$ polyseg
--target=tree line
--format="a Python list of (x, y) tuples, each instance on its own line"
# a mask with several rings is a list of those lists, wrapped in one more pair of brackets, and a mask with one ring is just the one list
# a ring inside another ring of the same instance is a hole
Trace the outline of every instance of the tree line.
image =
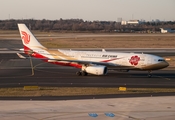
[(81, 19), (68, 19), (50, 20), (45, 20), (47, 19), (39, 20), (29, 19), (19, 20), (12, 19), (8, 20), (0, 20), (0, 30), (18, 30), (17, 23), (23, 23), (27, 25), (30, 29), (34, 30), (38, 30), (46, 32), (54, 31), (59, 32), (64, 32), (62, 31), (69, 32), (151, 32), (160, 32), (160, 28), (168, 28), (175, 29), (175, 21), (157, 22), (144, 22), (137, 25), (135, 24), (121, 25), (121, 23), (120, 22), (112, 21), (85, 21)]

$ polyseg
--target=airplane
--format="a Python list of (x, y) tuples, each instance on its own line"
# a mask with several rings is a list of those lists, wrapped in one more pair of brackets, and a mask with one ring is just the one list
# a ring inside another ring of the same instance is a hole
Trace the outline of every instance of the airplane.
[[(151, 72), (154, 70), (162, 69), (167, 67), (169, 66), (168, 62), (165, 61), (165, 59), (159, 56), (154, 55), (150, 54), (136, 53), (132, 53), (112, 52), (108, 52), (104, 50), (106, 49), (102, 49), (102, 51), (89, 51), (67, 50), (60, 50), (62, 49), (54, 50), (50, 50), (39, 43), (39, 42), (27, 27), (25, 24), (18, 24), (18, 26), (22, 41), (24, 48), (20, 49), (21, 50), (26, 54), (33, 58), (34, 59), (40, 59), (46, 62), (58, 65), (67, 66), (71, 66), (79, 69), (81, 69), (75, 73), (79, 76), (87, 76), (88, 74), (99, 75), (107, 75), (109, 69), (110, 70), (115, 70), (127, 72), (131, 70), (135, 70), (148, 71), (148, 77), (152, 76)], [(30, 58), (24, 56), (19, 53), (16, 54), (21, 58), (26, 59)]]
[(162, 34), (163, 33), (175, 33), (175, 30), (169, 29), (160, 28)]

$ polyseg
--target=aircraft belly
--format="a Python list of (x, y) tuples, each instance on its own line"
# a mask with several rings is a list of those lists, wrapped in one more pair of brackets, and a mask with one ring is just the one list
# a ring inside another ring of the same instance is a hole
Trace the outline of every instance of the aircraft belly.
[(108, 69), (117, 70), (134, 70), (139, 68), (135, 68), (134, 66), (116, 66), (118, 67), (114, 66), (109, 66)]
[(156, 70), (164, 68), (168, 66), (169, 64), (166, 62), (162, 62), (160, 63), (155, 64), (151, 65), (149, 65), (141, 68), (144, 70)]

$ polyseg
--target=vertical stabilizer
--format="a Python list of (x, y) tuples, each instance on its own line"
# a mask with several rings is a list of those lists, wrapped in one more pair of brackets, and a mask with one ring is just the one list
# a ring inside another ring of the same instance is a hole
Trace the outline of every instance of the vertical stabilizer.
[(18, 24), (18, 26), (21, 37), (24, 47), (25, 48), (26, 47), (31, 49), (34, 48), (40, 48), (47, 49), (45, 47), (41, 45), (35, 37), (30, 31), (25, 24)]

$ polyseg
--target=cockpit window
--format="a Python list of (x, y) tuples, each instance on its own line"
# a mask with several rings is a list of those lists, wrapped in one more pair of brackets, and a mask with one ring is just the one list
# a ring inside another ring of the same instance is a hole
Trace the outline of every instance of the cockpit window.
[(158, 59), (158, 61), (166, 61), (163, 59)]

